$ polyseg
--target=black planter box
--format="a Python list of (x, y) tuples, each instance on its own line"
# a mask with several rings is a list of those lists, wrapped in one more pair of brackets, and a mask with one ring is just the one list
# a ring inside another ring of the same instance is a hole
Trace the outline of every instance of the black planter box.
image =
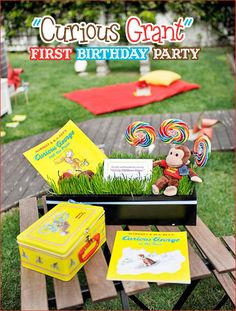
[(93, 205), (103, 206), (105, 210), (106, 222), (107, 225), (124, 225), (122, 224), (131, 225), (196, 225), (197, 205), (197, 199), (195, 189), (192, 195), (180, 195), (169, 197), (162, 195), (137, 195), (133, 196), (127, 195), (51, 195), (47, 195), (46, 198), (48, 209), (50, 209), (60, 202), (72, 200), (81, 203)]

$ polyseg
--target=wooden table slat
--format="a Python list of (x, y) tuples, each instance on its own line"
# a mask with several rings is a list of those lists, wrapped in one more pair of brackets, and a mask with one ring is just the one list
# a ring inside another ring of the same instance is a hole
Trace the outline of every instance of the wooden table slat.
[[(26, 145), (22, 141), (18, 141), (17, 144), (20, 142), (21, 150), (17, 152), (18, 157), (12, 161), (11, 161), (9, 166), (5, 163), (3, 171), (4, 181), (5, 179), (4, 188), (4, 194), (2, 200), (4, 206), (7, 206), (9, 204), (17, 202), (21, 197), (26, 197), (25, 193), (30, 189), (31, 190), (30, 185), (36, 176), (38, 180), (43, 180), (41, 176), (37, 172), (29, 163), (23, 155), (23, 152), (39, 143), (48, 138), (50, 132), (45, 132), (39, 135), (29, 137)], [(31, 195), (35, 195), (39, 191), (32, 189)], [(36, 187), (40, 187), (38, 185), (34, 187), (37, 189)], [(22, 140), (26, 140), (26, 138)], [(27, 148), (24, 146), (28, 146)], [(6, 171), (5, 166), (7, 169)]]
[[(231, 148), (231, 143), (228, 134), (224, 125), (225, 124), (217, 124), (213, 129), (213, 135), (216, 135), (219, 142), (219, 144), (222, 150), (227, 150)], [(210, 112), (210, 118), (222, 121), (223, 117), (223, 113), (219, 112), (221, 111), (218, 111), (214, 112)]]
[(144, 115), (140, 115), (137, 119), (137, 121), (140, 121), (150, 123), (150, 125), (152, 125), (151, 122), (152, 118), (152, 114), (146, 115), (145, 113)]
[(235, 256), (236, 254), (236, 249), (235, 245), (236, 247), (235, 241), (235, 237), (233, 236), (226, 236), (222, 237), (222, 238), (227, 245), (233, 253)]
[[(57, 309), (65, 309), (82, 305), (83, 303), (83, 298), (80, 285), (79, 280), (77, 275), (75, 275), (70, 281), (66, 282), (53, 278), (54, 289), (55, 293)], [(46, 196), (42, 196), (42, 204), (45, 214), (48, 211), (46, 201)]]
[(230, 143), (230, 147), (233, 151), (235, 142), (234, 140), (236, 138), (234, 137), (234, 133), (235, 127), (234, 129), (234, 124), (231, 123), (229, 119), (228, 113), (226, 112), (225, 112), (221, 114), (221, 119), (222, 125), (220, 126), (224, 126), (228, 136)]
[(104, 118), (100, 121), (102, 122), (100, 126), (97, 130), (97, 132), (94, 138), (94, 143), (98, 145), (104, 144), (105, 146), (106, 140), (107, 139), (105, 139), (108, 133), (112, 122), (112, 118)]
[[(23, 152), (24, 152), (29, 149), (43, 141), (45, 136), (47, 137), (49, 132), (45, 132), (38, 135), (31, 136), (18, 141), (9, 143), (9, 152), (11, 156), (11, 158), (7, 160), (8, 164), (9, 165), (5, 165), (5, 173), (8, 177), (9, 176), (15, 175), (16, 169), (17, 171), (24, 161), (28, 163), (23, 154)], [(3, 162), (5, 162), (5, 159), (3, 159)], [(16, 155), (18, 156), (16, 158), (15, 154)]]
[(234, 278), (234, 283), (236, 279), (236, 270), (231, 272), (230, 272), (233, 278)]
[(197, 122), (201, 113), (202, 112), (194, 112), (190, 114), (190, 120), (192, 121), (190, 121), (192, 125), (192, 129)]
[[(22, 155), (20, 153), (19, 157), (21, 160), (20, 162), (12, 160), (9, 164), (10, 169), (12, 166), (12, 172), (7, 172), (6, 168), (7, 164), (7, 163), (3, 161), (3, 163), (5, 163), (3, 171), (3, 175), (5, 182), (5, 190), (8, 190), (9, 192), (15, 187), (13, 187), (21, 178), (29, 168), (32, 168), (32, 172), (35, 171), (27, 161), (28, 160), (24, 159)], [(11, 162), (15, 162), (16, 166), (14, 167), (13, 163)], [(16, 173), (18, 177), (19, 176), (20, 177), (16, 178)]]
[(233, 149), (233, 144), (232, 144), (230, 135), (228, 133), (229, 128), (226, 127), (224, 123), (226, 113), (219, 111), (218, 109), (216, 113), (217, 117), (217, 118), (221, 123), (217, 125), (213, 128), (213, 132), (215, 129), (219, 138), (220, 136), (220, 144), (223, 150), (228, 150), (230, 145), (231, 149)]
[[(180, 119), (184, 121), (187, 125), (189, 129), (192, 129), (193, 128), (192, 123), (192, 119), (190, 114), (186, 113), (181, 113), (180, 115)], [(194, 142), (189, 140), (185, 142), (185, 144), (190, 150), (194, 150), (193, 149)]]
[[(48, 310), (48, 303), (46, 285), (46, 280), (45, 275), (39, 273), (21, 266), (21, 310)], [(20, 227), (21, 231), (23, 231), (34, 222), (38, 219), (37, 201), (35, 197), (29, 198), (19, 201), (20, 213)]]
[(108, 268), (104, 255), (101, 249), (100, 248), (85, 265), (84, 268), (91, 296), (92, 301), (95, 302), (113, 298), (117, 296), (116, 288), (115, 287), (113, 282), (106, 279), (107, 272)]
[(27, 190), (29, 186), (29, 185), (37, 176), (37, 171), (32, 167), (28, 165), (27, 164), (28, 168), (27, 169), (22, 171), (23, 172), (17, 176), (19, 176), (18, 178), (20, 179), (16, 179), (12, 185), (9, 189), (8, 195), (4, 197), (3, 205), (6, 206), (10, 204), (12, 202), (16, 202), (21, 198), (25, 196), (23, 195)]
[(230, 134), (232, 136), (232, 140), (234, 148), (235, 150), (235, 110), (227, 110), (226, 113), (228, 121), (229, 127), (231, 129)]
[(233, 279), (231, 278), (229, 274), (225, 273), (219, 273), (215, 270), (214, 269), (213, 273), (218, 281), (219, 281), (221, 285), (224, 289), (230, 299), (235, 306), (236, 297), (235, 296), (235, 283)]
[(195, 241), (200, 247), (206, 256), (213, 265), (217, 271), (221, 273), (231, 271), (235, 269), (235, 263), (233, 257), (227, 249), (220, 240), (218, 240), (215, 236), (210, 230), (202, 221), (198, 216), (197, 219), (197, 226), (186, 226), (186, 228), (191, 235)]
[(47, 192), (49, 188), (49, 186), (43, 178), (37, 174), (34, 179), (30, 182), (29, 187), (25, 189), (25, 192), (23, 194), (24, 197), (28, 197), (32, 195), (32, 193), (36, 196), (38, 197), (39, 195)]
[(91, 123), (90, 120), (89, 120), (82, 122), (78, 124), (77, 122), (77, 124), (80, 129), (87, 135), (87, 133)]
[(190, 129), (194, 128), (193, 127), (191, 116), (191, 114), (185, 113), (181, 113), (180, 115), (180, 119), (184, 121), (187, 125), (189, 128)]
[[(128, 295), (133, 295), (149, 289), (149, 284), (146, 282), (124, 281), (122, 282), (124, 289), (125, 293)], [(118, 231), (122, 231), (122, 227), (120, 226), (106, 226), (107, 236), (107, 244), (110, 251), (112, 253), (113, 246), (117, 230)]]
[[(218, 134), (217, 129), (216, 131), (217, 126), (213, 128), (213, 134), (211, 142), (212, 142), (212, 150), (221, 150), (220, 137)], [(212, 112), (206, 112), (208, 113), (204, 113), (203, 118), (205, 117), (206, 118), (210, 118), (217, 119), (217, 116), (212, 114), (210, 113)]]
[(121, 123), (122, 123), (123, 118), (122, 117), (118, 117), (113, 119), (112, 125), (109, 129), (108, 133), (106, 137), (106, 142), (105, 151), (106, 155), (109, 155), (117, 148), (113, 148), (116, 136), (117, 136), (117, 132), (119, 131)]
[(62, 281), (54, 278), (53, 280), (54, 284), (55, 295), (56, 299), (56, 303), (57, 309), (66, 309), (79, 306), (83, 304), (83, 298), (78, 277), (77, 275), (73, 277), (73, 279), (67, 282)]
[[(93, 141), (94, 141), (94, 137), (95, 137), (97, 132), (99, 128), (102, 124), (102, 119), (98, 118), (97, 118), (95, 123), (93, 119), (93, 123), (92, 120), (88, 120), (89, 126), (87, 130), (85, 130), (86, 135)], [(78, 126), (80, 125), (78, 124), (77, 124)]]
[[(156, 115), (152, 115), (151, 122), (151, 126), (153, 126), (155, 130), (155, 131), (159, 131), (158, 130), (161, 124), (161, 115), (159, 114), (154, 114)], [(158, 157), (160, 153), (160, 140), (158, 137), (156, 138), (155, 147), (152, 153), (153, 153), (154, 156)]]
[[(210, 277), (211, 273), (200, 257), (195, 251), (191, 245), (189, 241), (188, 242), (189, 259), (190, 267), (190, 272), (191, 278), (192, 280), (201, 279), (208, 277)], [(181, 231), (175, 226), (157, 226), (158, 230), (164, 232), (176, 232)]]
[(114, 141), (114, 147), (115, 151), (120, 152), (125, 152), (125, 147), (129, 146), (128, 145), (127, 141), (126, 143), (125, 135), (124, 135), (126, 130), (128, 126), (131, 122), (131, 117), (129, 116), (128, 115), (125, 119), (124, 117), (118, 129), (117, 130), (116, 137)]

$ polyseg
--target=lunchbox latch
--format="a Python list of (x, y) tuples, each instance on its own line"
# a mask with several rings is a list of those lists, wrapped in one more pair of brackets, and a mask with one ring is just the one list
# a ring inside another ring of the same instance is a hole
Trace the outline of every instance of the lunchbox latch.
[(88, 235), (89, 231), (89, 228), (86, 228), (84, 231), (85, 236), (86, 236), (85, 240), (87, 241), (85, 242), (89, 242), (90, 238), (89, 233)]

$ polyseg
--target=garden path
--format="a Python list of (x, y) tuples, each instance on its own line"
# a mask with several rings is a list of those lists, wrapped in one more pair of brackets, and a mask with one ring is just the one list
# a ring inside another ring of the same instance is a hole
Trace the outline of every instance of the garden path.
[[(17, 204), (20, 199), (41, 194), (47, 191), (47, 186), (44, 180), (28, 162), (24, 157), (22, 153), (32, 147), (38, 144), (48, 138), (58, 130), (53, 130), (29, 137), (3, 145), (1, 154), (2, 188), (1, 204), (2, 212)], [(140, 120), (148, 122), (157, 129), (162, 120), (173, 117), (183, 119), (191, 128), (198, 118), (201, 112), (194, 112), (192, 113), (158, 114), (148, 115), (125, 116), (99, 118), (93, 119), (80, 123), (79, 126), (90, 138), (96, 145), (104, 145), (103, 149), (107, 155), (114, 151), (118, 151), (134, 153), (134, 148), (130, 146), (126, 143), (123, 135), (128, 124), (136, 120)], [(222, 124), (215, 127), (212, 143), (212, 150), (227, 151), (235, 149), (234, 127), (235, 121), (235, 114), (234, 110), (221, 110), (217, 111), (209, 111), (204, 113), (204, 117), (221, 120)], [(158, 140), (153, 153), (156, 154), (165, 154), (169, 147)]]

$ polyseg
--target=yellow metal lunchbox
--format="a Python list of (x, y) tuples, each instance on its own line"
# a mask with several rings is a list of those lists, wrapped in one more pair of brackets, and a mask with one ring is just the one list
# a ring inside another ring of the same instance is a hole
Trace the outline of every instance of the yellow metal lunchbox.
[(20, 256), (22, 265), (27, 268), (46, 274), (64, 281), (69, 281), (81, 268), (101, 246), (106, 241), (105, 226), (105, 220), (104, 209), (101, 207), (64, 202), (59, 204), (43, 216), (23, 232), (17, 236), (17, 241), (19, 245)]

